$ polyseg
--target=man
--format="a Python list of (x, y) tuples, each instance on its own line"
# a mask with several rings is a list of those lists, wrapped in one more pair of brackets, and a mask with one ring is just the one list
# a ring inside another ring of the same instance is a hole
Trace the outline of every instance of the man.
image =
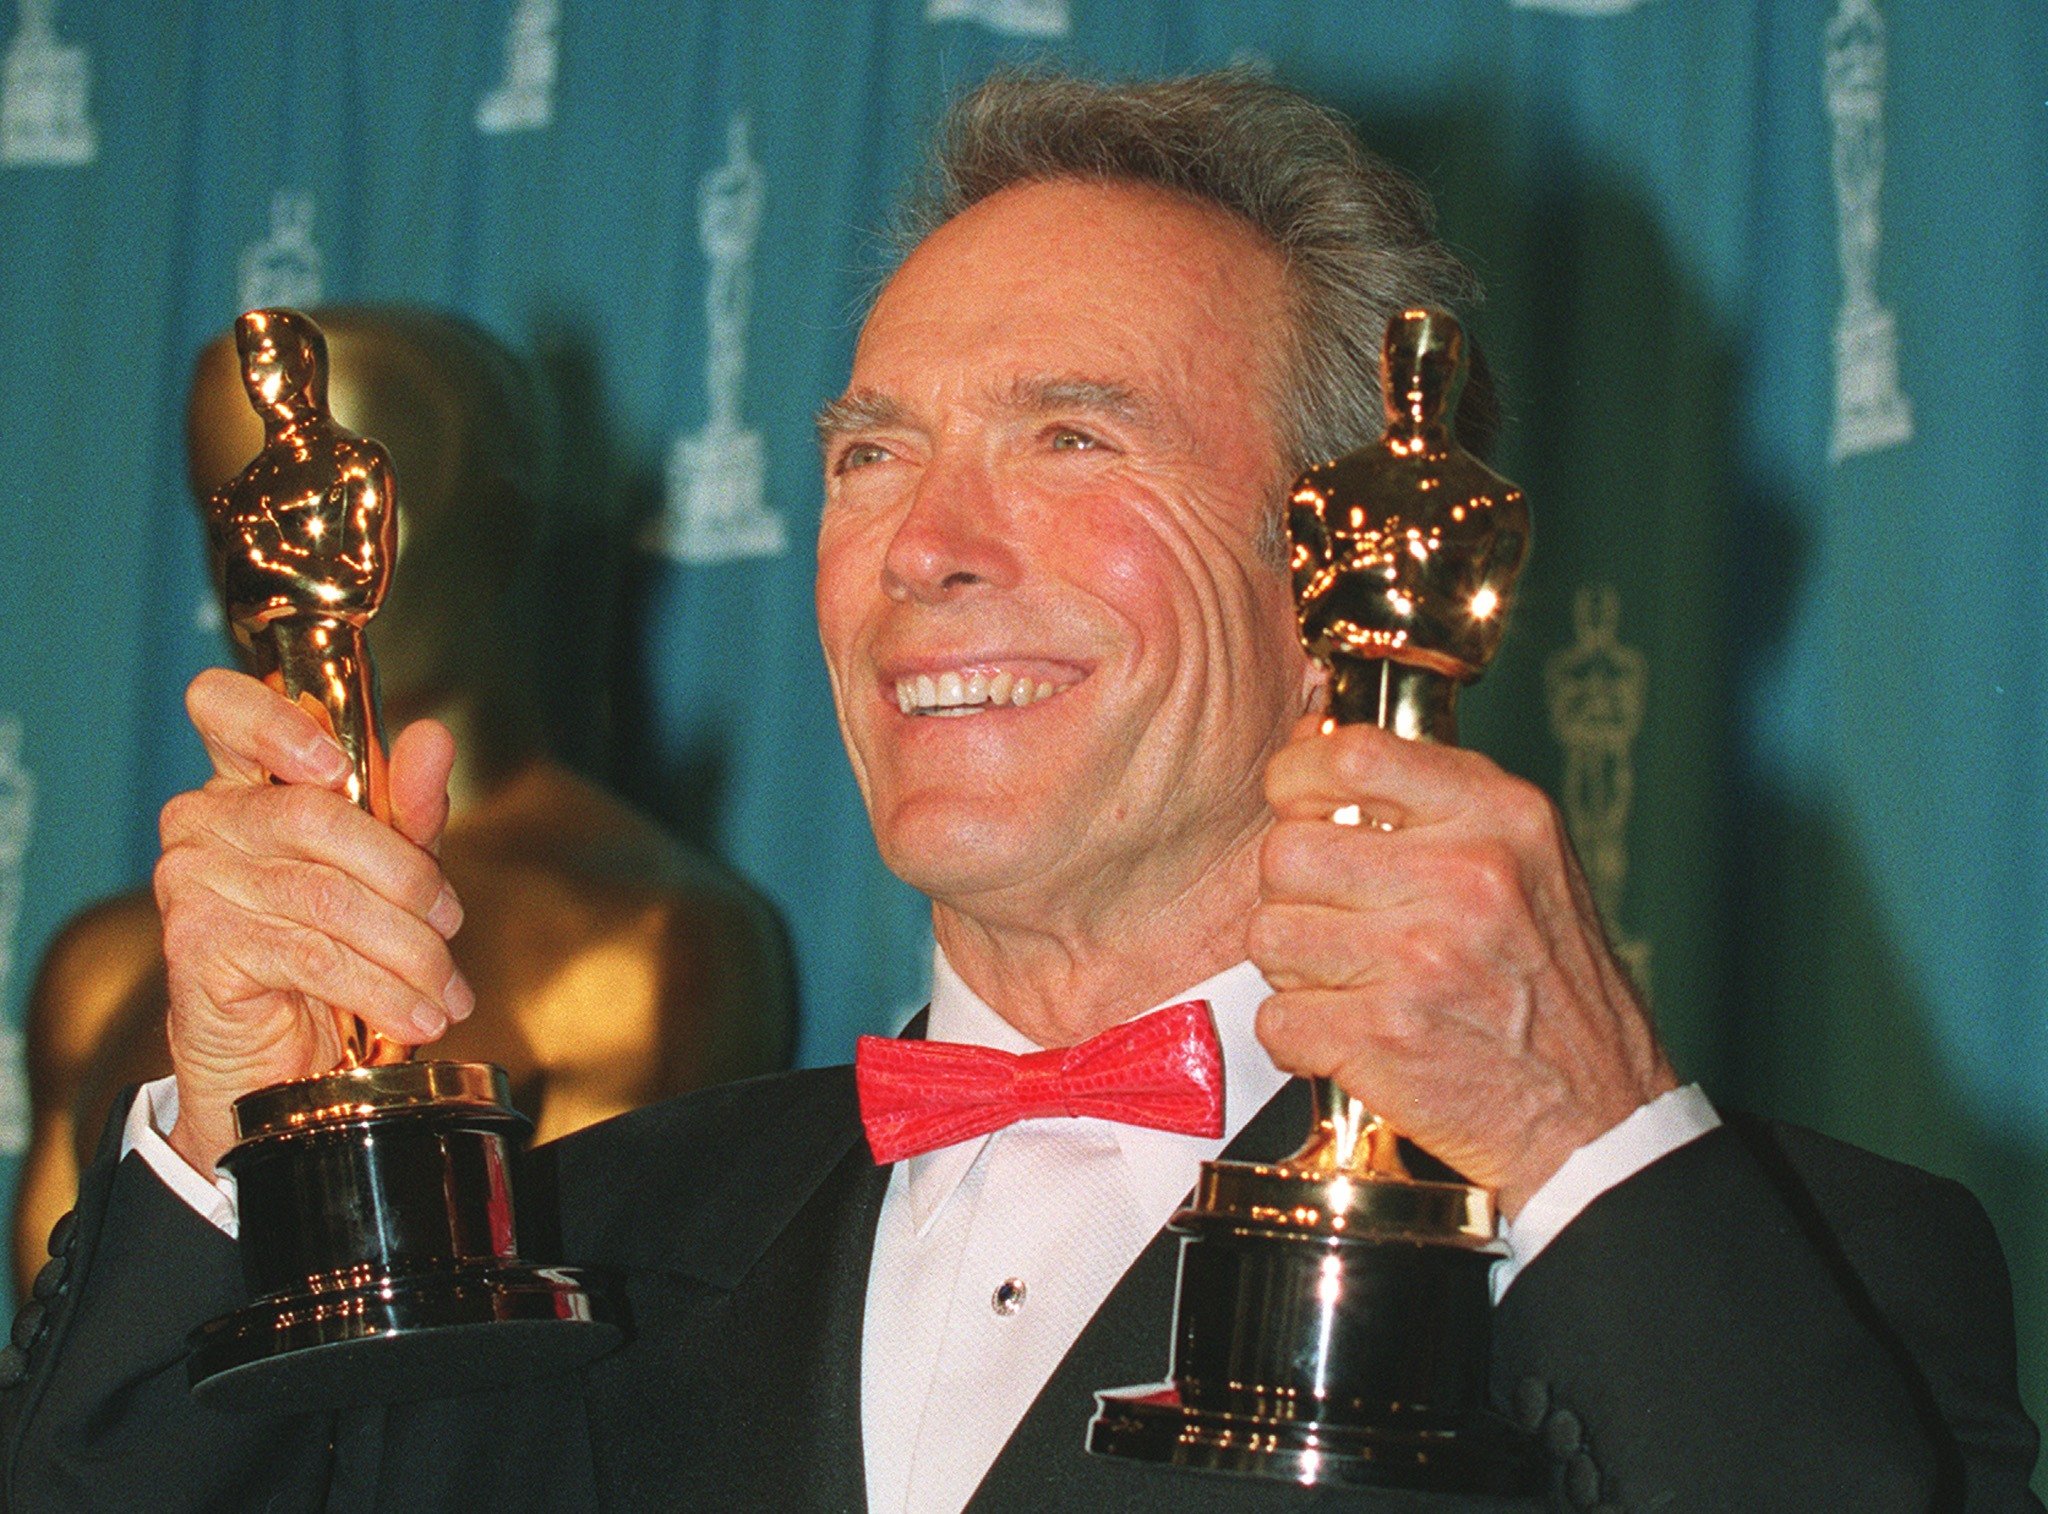
[[(461, 914), (432, 860), (450, 741), (430, 724), (405, 731), (391, 753), (395, 832), (337, 801), (338, 756), (304, 720), (246, 680), (206, 674), (188, 701), (218, 774), (166, 808), (161, 869), (177, 1080), (138, 1099), (87, 1181), (10, 1411), (16, 1497), (415, 1507), (1255, 1509), (1318, 1501), (1304, 1489), (1091, 1459), (1080, 1448), (1092, 1390), (1160, 1375), (1174, 1278), (1165, 1221), (1207, 1156), (1278, 1157), (1303, 1130), (1300, 1073), (1331, 1074), (1438, 1157), (1499, 1193), (1512, 1254), (1495, 1328), (1497, 1396), (1555, 1457), (1558, 1496), (1576, 1507), (1742, 1509), (2026, 1508), (2034, 1433), (2016, 1404), (2004, 1271), (1983, 1216), (1958, 1188), (1797, 1131), (1726, 1125), (1675, 1077), (1593, 914), (1552, 806), (1479, 756), (1355, 729), (1319, 734), (1320, 677), (1299, 652), (1275, 523), (1286, 480), (1376, 424), (1372, 345), (1389, 309), (1456, 285), (1413, 190), (1361, 156), (1335, 120), (1274, 86), (1227, 76), (1110, 90), (1060, 81), (997, 81), (955, 112), (935, 221), (870, 312), (847, 391), (821, 415), (827, 483), (817, 582), (821, 633), (844, 734), (886, 861), (932, 898), (939, 953), (928, 1035), (1011, 1050), (1068, 1046), (1161, 1005), (1203, 1000), (1223, 1049), (1223, 1134), (1174, 1135), (1090, 1119), (1042, 1119), (877, 1166), (846, 1068), (731, 1086), (614, 1121), (540, 1152), (536, 1173), (559, 1193), (561, 1256), (618, 1274), (634, 1337), (573, 1380), (331, 1417), (208, 1415), (184, 1394), (183, 1333), (236, 1303), (229, 1200), (206, 1176), (227, 1144), (233, 1095), (311, 1071), (312, 1018), (339, 1004), (387, 1034), (426, 1042), (471, 1008), (445, 948)], [(1489, 1501), (1364, 1492), (1322, 1499), (1348, 1508), (1497, 1508)], [(1376, 825), (1330, 824), (1350, 804)]]

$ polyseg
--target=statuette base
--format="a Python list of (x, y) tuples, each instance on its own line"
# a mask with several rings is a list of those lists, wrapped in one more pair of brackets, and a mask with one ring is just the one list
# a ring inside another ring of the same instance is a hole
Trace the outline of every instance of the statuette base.
[(1490, 1194), (1465, 1186), (1317, 1168), (1315, 1142), (1304, 1153), (1281, 1164), (1205, 1163), (1193, 1203), (1171, 1222), (1182, 1237), (1169, 1382), (1099, 1392), (1086, 1446), (1095, 1454), (1317, 1485), (1366, 1485), (1512, 1495), (1537, 1491), (1541, 1472), (1528, 1443), (1485, 1407), (1491, 1312), (1488, 1272), (1499, 1253)]
[(282, 1412), (457, 1395), (570, 1371), (616, 1347), (624, 1336), (573, 1270), (517, 1266), (461, 1274), (407, 1278), (360, 1289), (269, 1298), (211, 1322), (194, 1334), (189, 1367), (195, 1399), (215, 1410)]
[(256, 1091), (235, 1103), (239, 1141), (220, 1164), (237, 1179), (242, 1222), (239, 1250), (250, 1304), (195, 1331), (188, 1366), (195, 1396), (212, 1407), (308, 1410), (454, 1394), (569, 1370), (619, 1345), (624, 1334), (599, 1296), (574, 1269), (536, 1266), (517, 1256), (511, 1182), (512, 1144), (528, 1123), (510, 1104), (507, 1074), (488, 1064), (431, 1061), (348, 1069)]

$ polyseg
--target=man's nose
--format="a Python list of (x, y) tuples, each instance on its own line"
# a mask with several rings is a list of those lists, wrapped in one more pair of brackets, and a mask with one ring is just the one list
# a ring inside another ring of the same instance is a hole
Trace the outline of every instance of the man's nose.
[(1013, 516), (989, 467), (979, 459), (941, 455), (926, 462), (906, 510), (893, 533), (883, 561), (883, 588), (892, 601), (939, 604), (981, 588), (1009, 588), (1021, 577), (1019, 556), (1011, 525)]

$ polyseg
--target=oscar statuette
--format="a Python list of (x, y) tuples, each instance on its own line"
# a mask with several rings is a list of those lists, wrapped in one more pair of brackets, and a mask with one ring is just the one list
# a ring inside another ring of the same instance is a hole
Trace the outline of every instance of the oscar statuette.
[[(1501, 1253), (1492, 1194), (1464, 1183), (1412, 1178), (1393, 1130), (1327, 1079), (1314, 1079), (1315, 1126), (1301, 1150), (1278, 1163), (1205, 1162), (1192, 1202), (1170, 1222), (1182, 1238), (1168, 1383), (1101, 1392), (1086, 1444), (1097, 1454), (1321, 1485), (1359, 1484), (1507, 1494), (1534, 1492), (1539, 1471), (1528, 1447), (1486, 1409), (1491, 1265)], [(1466, 369), (1462, 331), (1445, 312), (1410, 308), (1390, 321), (1381, 355), (1386, 431), (1381, 440), (1303, 475), (1290, 496), (1293, 583), (1305, 647), (1330, 668), (1329, 725), (1370, 722), (1408, 739), (1455, 743), (1457, 690), (1480, 674), (1497, 649), (1530, 530), (1522, 492), (1456, 444), (1451, 427)]]
[[(253, 1091), (234, 1103), (237, 1141), (219, 1164), (238, 1184), (240, 1263), (251, 1302), (193, 1332), (189, 1368), (194, 1394), (209, 1406), (274, 1410), (331, 1407), (454, 1393), (569, 1369), (617, 1345), (622, 1333), (587, 1282), (571, 1270), (530, 1265), (517, 1257), (511, 1175), (514, 1146), (529, 1124), (510, 1104), (507, 1074), (491, 1064), (410, 1059), (410, 1049), (337, 1012), (335, 1071)], [(327, 345), (315, 322), (291, 309), (245, 312), (234, 331), (246, 390), (265, 427), (263, 450), (207, 502), (209, 543), (226, 618), (255, 670), (324, 725), (349, 757), (348, 797), (381, 820), (391, 815), (365, 628), (388, 590), (396, 547), (394, 477), (384, 448), (339, 426), (327, 410)]]

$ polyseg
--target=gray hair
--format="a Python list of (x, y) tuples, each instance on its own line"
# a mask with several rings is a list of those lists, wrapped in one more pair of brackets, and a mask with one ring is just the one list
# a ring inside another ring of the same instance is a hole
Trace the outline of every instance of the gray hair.
[[(1434, 210), (1421, 187), (1367, 150), (1338, 113), (1249, 71), (1231, 70), (1168, 80), (1107, 84), (1042, 73), (999, 73), (954, 103), (944, 121), (926, 183), (910, 205), (904, 230), (906, 246), (986, 197), (1020, 183), (1073, 178), (1152, 184), (1224, 208), (1254, 228), (1279, 253), (1287, 269), (1292, 319), (1286, 378), (1276, 404), (1277, 439), (1287, 478), (1377, 437), (1383, 428), (1379, 375), (1380, 343), (1390, 316), (1411, 303), (1454, 305), (1478, 298), (1477, 280), (1434, 235)], [(1483, 451), (1497, 417), (1491, 388), (1477, 364), (1459, 412), (1466, 444)]]

